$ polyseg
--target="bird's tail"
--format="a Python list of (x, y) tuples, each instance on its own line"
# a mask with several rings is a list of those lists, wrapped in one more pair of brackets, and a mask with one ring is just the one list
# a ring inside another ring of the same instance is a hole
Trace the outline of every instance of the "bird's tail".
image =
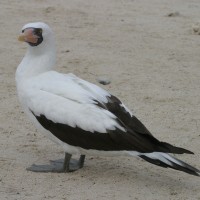
[(163, 167), (168, 168), (168, 167), (173, 169), (185, 172), (192, 175), (199, 176), (200, 176), (200, 171), (194, 167), (166, 153), (158, 152), (154, 152), (152, 153), (143, 153), (139, 155), (137, 155), (146, 161), (147, 161), (153, 164)]

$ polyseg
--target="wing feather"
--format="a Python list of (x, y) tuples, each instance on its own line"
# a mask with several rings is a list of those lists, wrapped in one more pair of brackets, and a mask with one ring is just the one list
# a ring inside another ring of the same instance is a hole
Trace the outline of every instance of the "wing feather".
[(189, 151), (179, 148), (174, 147), (166, 143), (163, 143), (154, 138), (144, 125), (131, 113), (119, 99), (97, 86), (81, 79), (72, 74), (66, 75), (60, 74), (56, 72), (47, 72), (49, 73), (38, 76), (27, 83), (25, 95), (26, 103), (31, 111), (39, 122), (44, 127), (61, 140), (65, 142), (70, 142), (75, 145), (90, 149), (92, 148), (102, 150), (132, 150), (142, 152), (151, 152), (158, 151), (163, 152), (188, 153)]
[[(44, 115), (50, 120), (57, 123), (67, 124), (72, 127), (78, 127), (91, 132), (95, 132), (104, 133), (108, 130), (113, 130), (117, 128), (124, 131), (124, 128), (120, 126), (116, 119), (115, 115), (107, 110), (99, 108), (94, 100), (96, 96), (91, 92), (82, 87), (73, 79), (76, 79), (72, 76), (67, 77), (57, 73), (47, 74), (48, 75), (39, 76), (27, 83), (26, 88), (24, 99), (26, 99), (26, 104), (31, 111), (37, 116)], [(109, 93), (104, 93), (102, 88), (102, 94), (97, 98), (100, 102), (103, 98), (105, 101), (105, 95), (109, 95)]]

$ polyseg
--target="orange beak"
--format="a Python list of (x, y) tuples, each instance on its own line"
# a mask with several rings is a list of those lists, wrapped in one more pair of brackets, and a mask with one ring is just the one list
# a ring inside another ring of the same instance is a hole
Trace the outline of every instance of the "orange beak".
[(38, 36), (34, 34), (34, 29), (32, 28), (28, 28), (24, 30), (24, 32), (19, 35), (18, 40), (20, 41), (32, 43), (37, 43), (39, 37)]

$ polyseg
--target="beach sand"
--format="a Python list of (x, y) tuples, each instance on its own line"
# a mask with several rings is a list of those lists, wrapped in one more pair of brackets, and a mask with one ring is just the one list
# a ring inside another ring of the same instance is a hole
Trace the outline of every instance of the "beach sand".
[(18, 101), (15, 84), (15, 72), (26, 51), (26, 44), (18, 42), (17, 38), (23, 25), (29, 22), (43, 21), (50, 25), (55, 33), (57, 53), (57, 70), (63, 73), (73, 73), (98, 85), (97, 78), (105, 75), (112, 82), (108, 85), (101, 86), (120, 98), (129, 108), (147, 127), (157, 139), (194, 151), (196, 155), (178, 155), (177, 158), (181, 159), (200, 169), (200, 34), (193, 32), (193, 25), (200, 22), (200, 0), (176, 0), (172, 1), (164, 0), (103, 0), (99, 1), (89, 0), (46, 0), (20, 1), (8, 0), (0, 2), (0, 25), (1, 29), (0, 46), (0, 136), (0, 200), (41, 200), (45, 199), (66, 200), (147, 200), (151, 199), (156, 200), (196, 200), (200, 199), (200, 178), (178, 171), (158, 167), (134, 157), (87, 157), (84, 168), (73, 173), (36, 173), (25, 170), (32, 164), (48, 164), (49, 160), (63, 159), (64, 153), (62, 149), (36, 130), (22, 110)]

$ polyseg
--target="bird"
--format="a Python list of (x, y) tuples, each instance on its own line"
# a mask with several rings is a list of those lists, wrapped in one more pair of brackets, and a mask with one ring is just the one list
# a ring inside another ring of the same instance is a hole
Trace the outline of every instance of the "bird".
[[(196, 168), (174, 157), (170, 154), (195, 154), (186, 149), (172, 145), (166, 142), (161, 141), (154, 137), (141, 121), (130, 111), (120, 99), (104, 89), (94, 84), (82, 79), (71, 73), (67, 74), (60, 73), (54, 70), (56, 62), (55, 40), (53, 31), (45, 22), (32, 22), (23, 26), (18, 38), (18, 40), (27, 43), (27, 51), (21, 62), (17, 68), (15, 78), (18, 97), (24, 111), (35, 125), (38, 130), (62, 147), (65, 154), (63, 165), (60, 169), (56, 169), (57, 172), (72, 172), (82, 168), (84, 165), (86, 155), (111, 156), (123, 156), (138, 157), (152, 164), (162, 167), (182, 171), (191, 175), (200, 176), (200, 171)], [(44, 172), (48, 170), (37, 167), (31, 171)], [(75, 160), (71, 157), (78, 154), (79, 159)]]

